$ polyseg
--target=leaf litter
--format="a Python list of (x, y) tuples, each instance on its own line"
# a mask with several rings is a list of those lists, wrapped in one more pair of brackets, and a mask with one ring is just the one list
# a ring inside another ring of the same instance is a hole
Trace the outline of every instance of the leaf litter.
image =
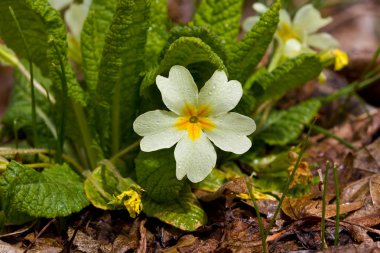
[[(24, 252), (20, 248), (25, 247), (35, 240), (35, 245), (28, 252), (196, 252), (262, 252), (258, 223), (251, 199), (242, 198), (240, 194), (249, 194), (243, 176), (225, 183), (214, 192), (194, 190), (209, 218), (208, 224), (191, 233), (181, 231), (152, 218), (147, 218), (143, 215), (136, 219), (125, 219), (126, 215), (123, 211), (107, 212), (89, 207), (71, 218), (66, 225), (58, 220), (39, 237), (35, 238), (49, 220), (41, 220), (39, 224), (0, 239), (0, 252)], [(340, 181), (340, 214), (342, 219), (340, 229), (340, 246), (327, 248), (327, 252), (377, 252), (380, 248), (380, 226), (380, 110), (366, 105), (364, 109), (358, 98), (348, 101), (337, 101), (329, 104), (323, 109), (319, 121), (334, 134), (346, 140), (354, 146), (354, 151), (338, 141), (321, 134), (313, 135), (308, 148), (306, 160), (311, 165), (315, 165), (323, 175), (326, 159), (337, 165)], [(300, 198), (287, 198), (282, 207), (282, 212), (276, 221), (271, 235), (267, 239), (270, 252), (317, 252), (321, 247), (321, 231), (322, 193), (320, 184), (312, 187), (311, 194)], [(327, 190), (326, 227), (326, 241), (333, 246), (335, 227), (335, 222), (332, 218), (336, 215), (334, 186), (331, 172), (328, 178)], [(258, 205), (266, 228), (273, 215), (278, 202), (276, 198), (258, 199)], [(331, 93), (342, 78), (334, 74), (324, 88), (314, 84), (303, 86), (301, 90), (310, 95), (323, 92)], [(356, 115), (347, 113), (351, 107), (358, 108)], [(285, 98), (280, 106), (289, 107)], [(341, 111), (342, 105), (347, 109)]]

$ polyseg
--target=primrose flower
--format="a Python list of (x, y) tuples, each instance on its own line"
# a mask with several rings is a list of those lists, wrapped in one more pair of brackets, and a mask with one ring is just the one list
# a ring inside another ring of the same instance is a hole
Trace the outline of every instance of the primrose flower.
[(169, 77), (157, 76), (156, 81), (164, 103), (170, 111), (158, 110), (146, 112), (138, 117), (133, 124), (134, 131), (143, 137), (140, 144), (142, 151), (149, 152), (171, 147), (177, 143), (174, 153), (176, 164), (176, 176), (180, 180), (186, 176), (193, 182), (200, 182), (208, 175), (215, 166), (217, 156), (211, 141), (222, 150), (240, 154), (245, 153), (251, 146), (251, 141), (247, 136), (256, 130), (255, 122), (250, 118), (230, 111), (237, 105), (242, 96), (243, 92), (241, 84), (236, 80), (228, 81), (225, 71), (216, 71), (199, 92), (197, 87), (189, 71), (184, 66), (173, 66), (169, 72)]
[(142, 209), (142, 205), (141, 198), (140, 194), (134, 190), (131, 189), (123, 192), (119, 195), (116, 198), (117, 202), (122, 202), (132, 218), (134, 218), (140, 213)]
[(329, 33), (317, 33), (318, 30), (333, 21), (331, 17), (326, 18), (322, 18), (320, 12), (314, 8), (312, 4), (307, 4), (298, 10), (292, 22), (288, 13), (284, 10), (280, 10), (280, 22), (277, 31), (275, 35), (281, 47), (283, 47), (283, 52), (286, 57), (295, 57), (301, 53), (311, 51), (310, 47), (322, 50), (337, 48), (339, 44)]
[[(324, 50), (337, 48), (339, 44), (337, 40), (327, 33), (317, 33), (318, 30), (333, 21), (331, 17), (323, 18), (318, 10), (314, 8), (312, 4), (308, 4), (299, 9), (292, 20), (288, 13), (285, 9), (280, 10), (280, 14), (278, 27), (275, 33), (275, 37), (278, 42), (278, 46), (274, 54), (273, 58), (269, 67), (269, 71), (273, 70), (284, 58), (292, 58), (304, 53), (314, 52), (314, 49), (320, 50)], [(243, 24), (243, 29), (248, 30), (258, 21), (258, 17), (249, 17)], [(259, 15), (263, 13), (267, 10), (262, 4), (257, 4), (253, 6), (253, 7)]]

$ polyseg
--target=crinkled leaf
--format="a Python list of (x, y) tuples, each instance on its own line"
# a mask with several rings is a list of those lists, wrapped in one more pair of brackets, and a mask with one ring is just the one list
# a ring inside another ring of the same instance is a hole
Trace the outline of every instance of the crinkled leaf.
[(8, 220), (12, 220), (22, 213), (35, 217), (43, 217), (50, 218), (66, 216), (79, 211), (88, 205), (88, 201), (84, 193), (83, 187), (83, 183), (79, 175), (73, 172), (66, 164), (62, 165), (57, 165), (39, 172), (12, 161), (8, 166), (7, 170), (1, 175), (0, 179), (1, 203)]
[(140, 152), (135, 162), (136, 164), (136, 174), (138, 183), (146, 192), (148, 196), (158, 202), (163, 202), (181, 198), (180, 193), (186, 184), (185, 185), (186, 180), (179, 181), (176, 177), (176, 164), (174, 158), (173, 151), (168, 149), (148, 153), (144, 152)]
[[(101, 138), (101, 145), (106, 148), (107, 139), (109, 137), (111, 117), (115, 120), (119, 120), (120, 138), (126, 141), (132, 132), (132, 122), (134, 118), (137, 105), (140, 76), (144, 69), (144, 63), (146, 35), (148, 29), (149, 13), (149, 1), (145, 0), (121, 0), (117, 7), (116, 13), (113, 19), (109, 30), (106, 36), (106, 41), (100, 64), (96, 101), (97, 105), (97, 119), (96, 121), (99, 126), (99, 134)], [(119, 130), (113, 129), (113, 135)]]
[[(85, 181), (84, 184), (84, 188), (87, 198), (90, 200), (91, 204), (98, 208), (105, 210), (113, 210), (118, 209), (117, 206), (110, 204), (110, 201), (116, 196), (125, 191), (129, 189), (131, 185), (135, 185), (134, 181), (129, 178), (125, 178), (121, 181), (116, 178), (114, 174), (109, 171), (106, 166), (98, 166)], [(98, 187), (107, 194), (102, 195), (99, 191)]]
[[(68, 86), (68, 93), (71, 98), (83, 104), (84, 102), (84, 95), (83, 91), (76, 80), (73, 72), (67, 61), (67, 52), (66, 29), (58, 11), (51, 7), (47, 0), (4, 0), (0, 2), (0, 35), (9, 47), (13, 49), (20, 57), (27, 57), (25, 49), (15, 23), (9, 11), (9, 6), (11, 6), (15, 13), (20, 24), (22, 30), (26, 38), (26, 42), (30, 52), (32, 61), (41, 69), (44, 74), (49, 74), (55, 86), (61, 88), (61, 79), (58, 73), (60, 64), (59, 57), (61, 58), (64, 64)], [(58, 55), (54, 47), (52, 40), (54, 40), (58, 50)]]
[(155, 82), (156, 76), (160, 74), (167, 73), (173, 65), (178, 65), (187, 66), (194, 63), (207, 62), (211, 63), (216, 69), (225, 70), (226, 72), (226, 68), (221, 58), (214, 52), (210, 46), (203, 42), (200, 38), (192, 37), (181, 37), (172, 43), (168, 49), (164, 57), (159, 66), (152, 68), (146, 75), (144, 79), (141, 87), (140, 92)]
[(260, 133), (259, 131), (258, 138), (263, 140), (267, 143), (271, 145), (285, 145), (292, 141), (296, 140), (301, 133), (305, 124), (308, 124), (316, 115), (321, 105), (320, 101), (316, 100), (308, 100), (290, 108), (287, 110), (275, 111), (271, 113), (264, 126)]
[(209, 45), (216, 54), (224, 61), (226, 60), (226, 52), (224, 44), (220, 37), (211, 29), (206, 26), (197, 27), (199, 26), (177, 26), (170, 30), (170, 35), (163, 50), (163, 55), (164, 55), (172, 43), (181, 37), (193, 37), (200, 38), (205, 44)]
[(185, 231), (193, 231), (207, 223), (207, 216), (200, 206), (200, 205), (193, 193), (191, 191), (189, 187), (185, 187), (181, 193), (180, 197), (177, 201), (169, 202), (156, 202), (156, 198), (147, 197), (143, 199), (144, 213), (148, 216), (157, 218), (166, 223)]
[(279, 21), (280, 0), (277, 0), (265, 13), (260, 16), (260, 19), (250, 31), (246, 33), (242, 40), (231, 48), (229, 55), (228, 68), (230, 72), (230, 79), (236, 79), (243, 83), (247, 80), (250, 75), (254, 70), (256, 65), (260, 62), (273, 38), (275, 32)]
[(313, 54), (305, 54), (292, 59), (287, 60), (287, 61), (275, 69), (271, 72), (262, 74), (258, 76), (254, 82), (252, 87), (255, 93), (259, 95), (260, 100), (272, 99), (276, 99), (282, 97), (288, 91), (297, 87), (318, 76), (322, 72), (323, 67), (317, 55)]
[(165, 44), (167, 40), (168, 36), (168, 31), (167, 33), (168, 24), (167, 0), (155, 0), (150, 2), (150, 11), (152, 14), (150, 20), (150, 26), (148, 30), (147, 41), (145, 51), (146, 51), (145, 62), (146, 66), (152, 67), (158, 63), (159, 55)]
[(113, 16), (115, 12), (117, 1), (115, 0), (93, 0), (90, 9), (87, 19), (85, 21), (81, 34), (81, 46), (83, 69), (86, 78), (86, 82), (87, 86), (90, 91), (94, 91), (97, 85), (99, 65), (105, 42), (105, 37), (111, 23)]
[(242, 5), (244, 1), (240, 0), (209, 0), (205, 1), (202, 1), (195, 15), (194, 20), (194, 24), (197, 26), (210, 26), (219, 36), (223, 38), (224, 42), (232, 43), (237, 41), (237, 37), (239, 33), (240, 29), (240, 22), (242, 10)]

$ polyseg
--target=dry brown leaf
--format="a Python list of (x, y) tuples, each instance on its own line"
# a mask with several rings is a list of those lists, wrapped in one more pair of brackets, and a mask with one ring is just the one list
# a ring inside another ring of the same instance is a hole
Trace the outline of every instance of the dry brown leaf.
[[(308, 217), (322, 217), (322, 200), (312, 200), (310, 197), (306, 196), (301, 198), (293, 199), (286, 198), (283, 203), (282, 207), (282, 211), (288, 216), (294, 220), (296, 220)], [(357, 202), (345, 203), (340, 205), (340, 214), (348, 213), (359, 209), (363, 206), (363, 202)], [(330, 204), (326, 206), (326, 218), (334, 217), (336, 214), (336, 204)]]

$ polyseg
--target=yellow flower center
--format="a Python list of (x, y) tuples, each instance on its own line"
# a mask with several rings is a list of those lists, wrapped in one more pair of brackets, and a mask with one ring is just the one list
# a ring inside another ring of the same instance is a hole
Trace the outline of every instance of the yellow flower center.
[(210, 131), (215, 128), (215, 123), (207, 117), (210, 111), (209, 106), (202, 106), (198, 108), (194, 106), (186, 104), (184, 108), (182, 114), (183, 116), (179, 118), (175, 124), (175, 127), (179, 130), (187, 130), (188, 135), (190, 139), (194, 141), (194, 140), (198, 139), (201, 135), (201, 131), (204, 130)]
[(301, 40), (297, 33), (293, 30), (291, 26), (288, 24), (284, 22), (280, 22), (280, 24), (276, 33), (280, 40), (285, 43), (287, 40), (291, 39), (295, 39), (301, 42)]

